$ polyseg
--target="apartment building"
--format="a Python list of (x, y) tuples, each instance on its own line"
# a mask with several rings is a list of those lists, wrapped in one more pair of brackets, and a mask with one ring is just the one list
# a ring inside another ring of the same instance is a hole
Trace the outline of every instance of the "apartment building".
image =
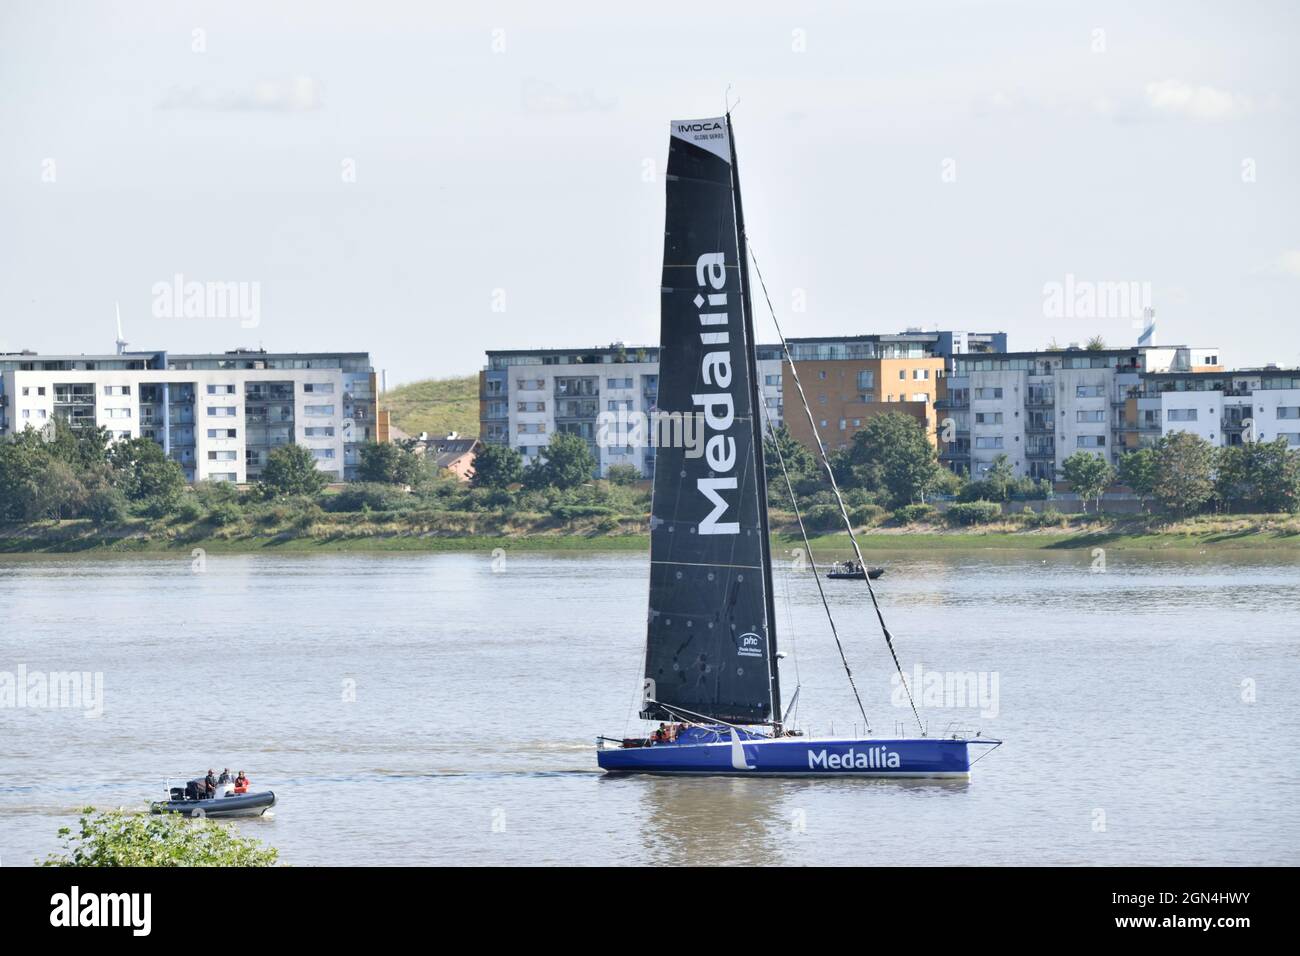
[(160, 351), (94, 355), (41, 355), (31, 352), (0, 354), (0, 437), (31, 427), (40, 430), (60, 417), (75, 428), (103, 426), (115, 440), (142, 436), (158, 442), (168, 456), (179, 463), (189, 481), (211, 480), (241, 482), (257, 480), (272, 448), (292, 442), (310, 449), (319, 469), (332, 480), (355, 478), (360, 446), (377, 438), (376, 377), (367, 353), (278, 353), (241, 349), (223, 353), (176, 354)]
[(1150, 397), (1143, 399), (1147, 377), (1154, 373), (1197, 374), (1222, 372), (1216, 349), (1195, 349), (1184, 346), (1140, 346), (1123, 349), (1086, 350), (1075, 347), (1061, 350), (954, 356), (944, 393), (937, 402), (941, 459), (951, 470), (981, 478), (998, 455), (1005, 455), (1018, 475), (1055, 480), (1066, 458), (1082, 449), (1105, 458), (1114, 465), (1123, 452), (1140, 446), (1161, 422)]
[[(655, 449), (645, 443), (621, 444), (619, 431), (600, 426), (622, 412), (649, 415), (657, 411), (659, 348), (617, 345), (588, 349), (501, 350), (487, 352), (487, 367), (480, 372), (480, 432), (484, 443), (507, 445), (519, 450), (528, 464), (542, 455), (552, 435), (563, 432), (579, 435), (590, 444), (601, 477), (614, 465), (631, 465), (647, 478), (653, 475)], [(779, 424), (781, 412), (781, 365), (778, 347), (759, 346), (759, 389), (769, 415)]]
[[(515, 447), (531, 463), (557, 431), (576, 433), (590, 442), (602, 476), (615, 464), (633, 465), (647, 478), (653, 474), (654, 448), (600, 440), (601, 413), (639, 412), (649, 416), (657, 409), (659, 348), (615, 344), (604, 348), (489, 351), (480, 378), (481, 436), (485, 442)], [(789, 339), (789, 344), (823, 438), (831, 450), (846, 445), (871, 415), (885, 410), (911, 413), (934, 434), (934, 404), (947, 366), (954, 355), (1005, 350), (1006, 334), (909, 330), (905, 333)], [(815, 447), (803, 410), (787, 419), (784, 398), (794, 390), (780, 345), (759, 345), (756, 349), (760, 393), (767, 421), (777, 427), (786, 423), (794, 435), (810, 447)]]
[(1155, 372), (1144, 376), (1139, 392), (1133, 398), (1135, 414), (1141, 430), (1142, 444), (1149, 444), (1161, 435), (1182, 431), (1195, 433), (1215, 445), (1224, 447), (1252, 440), (1271, 441), (1286, 437), (1291, 447), (1300, 447), (1300, 369), (1269, 366), (1264, 368), (1226, 371), (1204, 370), (1189, 372)]

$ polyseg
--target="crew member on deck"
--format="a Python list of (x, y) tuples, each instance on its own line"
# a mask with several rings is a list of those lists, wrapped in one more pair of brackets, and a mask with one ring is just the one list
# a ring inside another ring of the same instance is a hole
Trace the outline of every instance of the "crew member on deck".
[(212, 797), (215, 793), (217, 782), (214, 770), (210, 768), (207, 773), (204, 783), (205, 792), (207, 797)]
[(234, 792), (242, 794), (247, 792), (250, 782), (243, 770), (240, 770), (234, 781), (235, 785)]

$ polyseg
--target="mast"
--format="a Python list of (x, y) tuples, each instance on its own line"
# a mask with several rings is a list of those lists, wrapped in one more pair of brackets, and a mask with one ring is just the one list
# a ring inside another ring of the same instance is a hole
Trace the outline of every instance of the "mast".
[(733, 123), (728, 111), (726, 121), (731, 157), (731, 172), (734, 201), (741, 289), (741, 301), (746, 357), (749, 367), (751, 421), (756, 464), (757, 491), (768, 642), (768, 656), (771, 688), (773, 728), (780, 735), (782, 713), (777, 650), (773, 580), (762, 421), (761, 396), (757, 381), (758, 373), (748, 267), (747, 241), (745, 229)]

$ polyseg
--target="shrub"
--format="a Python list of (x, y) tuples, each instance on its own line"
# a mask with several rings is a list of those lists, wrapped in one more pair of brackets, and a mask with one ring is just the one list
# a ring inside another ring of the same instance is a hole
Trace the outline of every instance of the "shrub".
[(556, 518), (567, 521), (579, 518), (612, 516), (616, 513), (614, 509), (608, 506), (590, 505), (561, 505), (554, 508), (553, 513)]
[(387, 484), (367, 482), (359, 482), (350, 484), (335, 494), (323, 498), (325, 509), (331, 512), (354, 512), (368, 509), (374, 511), (390, 511), (399, 510), (414, 503), (410, 495), (397, 486)]
[(616, 485), (628, 486), (640, 480), (641, 476), (639, 471), (635, 466), (628, 464), (617, 464), (610, 466), (607, 470), (607, 480)]
[(191, 497), (187, 496), (177, 507), (175, 511), (175, 516), (180, 520), (184, 522), (193, 522), (198, 520), (203, 517), (204, 513), (203, 507), (199, 503)]
[(849, 513), (850, 521), (855, 527), (871, 525), (880, 521), (885, 513), (883, 508), (875, 504), (863, 504), (850, 509)]
[(238, 522), (243, 516), (242, 509), (233, 501), (224, 501), (216, 504), (210, 508), (207, 514), (207, 521), (214, 526), (221, 527)]
[(118, 489), (110, 487), (102, 487), (90, 493), (82, 510), (84, 515), (102, 524), (118, 523), (127, 517), (127, 499)]
[(1000, 505), (994, 502), (986, 501), (955, 503), (948, 508), (945, 517), (950, 524), (964, 526), (988, 523), (1001, 517), (1002, 513)]
[(67, 827), (60, 828), (59, 836), (64, 842), (65, 854), (51, 854), (44, 862), (45, 866), (70, 867), (124, 867), (273, 866), (278, 852), (254, 839), (239, 836), (231, 826), (210, 821), (192, 821), (175, 814), (141, 815), (118, 810), (94, 814), (94, 808), (83, 810), (78, 835)]
[(842, 519), (838, 504), (820, 503), (807, 508), (803, 512), (803, 521), (806, 528), (815, 531), (832, 531), (842, 526)]
[(937, 510), (934, 506), (927, 504), (909, 504), (896, 509), (892, 515), (894, 521), (902, 525), (926, 522), (935, 520), (937, 516)]

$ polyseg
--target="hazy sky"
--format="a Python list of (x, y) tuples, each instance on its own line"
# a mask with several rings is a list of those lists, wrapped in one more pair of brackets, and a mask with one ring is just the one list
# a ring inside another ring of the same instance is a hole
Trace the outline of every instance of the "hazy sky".
[[(1008, 331), (1015, 350), (1102, 336), (1113, 345), (1134, 342), (1133, 320), (1045, 317), (1044, 284), (1066, 280), (1150, 282), (1160, 342), (1218, 346), (1228, 364), (1300, 363), (1300, 10), (1294, 2), (760, 4), (756, 3), (510, 4), (65, 2), (4, 0), (0, 19), (0, 348), (61, 352), (111, 351), (116, 300), (133, 347), (194, 351), (261, 345), (273, 350), (369, 350), (391, 383), (476, 371), (486, 349), (656, 342), (668, 121), (719, 114), (731, 84), (749, 231), (790, 335), (893, 331), (912, 326)], [(156, 318), (154, 286), (179, 274), (187, 280), (258, 283), (258, 325), (228, 318)]]

